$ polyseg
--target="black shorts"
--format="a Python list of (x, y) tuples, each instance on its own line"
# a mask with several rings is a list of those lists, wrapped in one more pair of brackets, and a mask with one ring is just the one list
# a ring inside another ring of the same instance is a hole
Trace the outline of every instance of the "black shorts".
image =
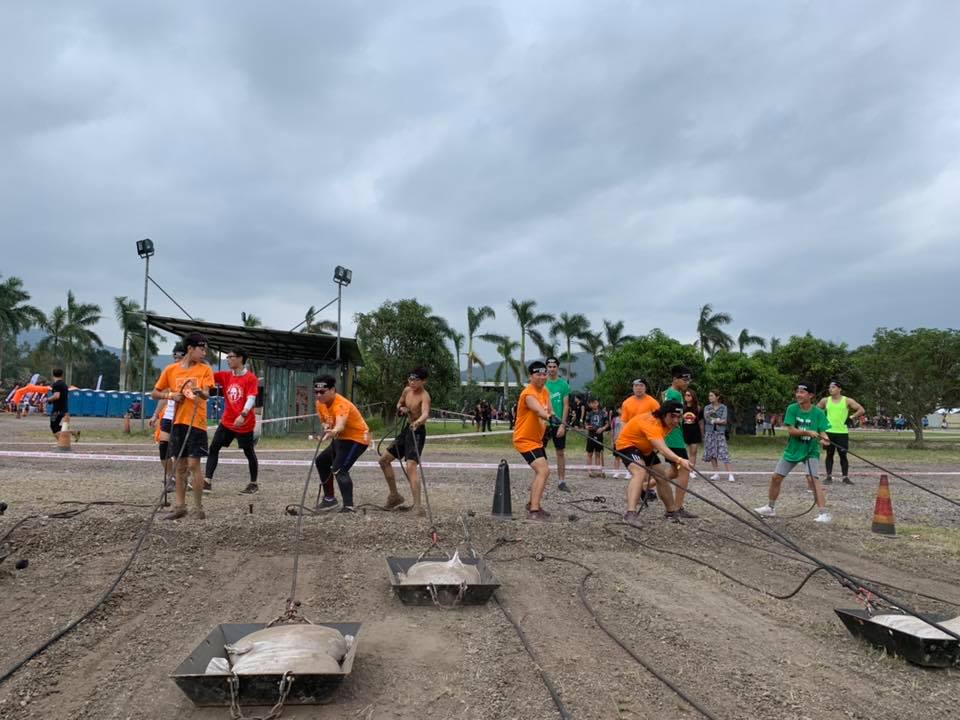
[(603, 442), (603, 435), (601, 432), (600, 434), (587, 436), (586, 445), (586, 449), (587, 453), (602, 453), (604, 449)]
[(703, 437), (700, 429), (699, 424), (684, 424), (682, 427), (684, 441), (686, 445), (703, 444)]
[(53, 434), (59, 434), (61, 430), (63, 418), (65, 417), (66, 413), (62, 411), (53, 411), (50, 417), (50, 427)]
[(405, 428), (404, 430), (394, 441), (388, 448), (386, 452), (396, 458), (402, 458), (408, 461), (419, 461), (419, 457), (422, 453), (426, 437), (426, 431), (424, 426), (419, 426), (413, 433), (416, 440), (416, 449), (411, 441), (409, 427)]
[(661, 460), (656, 452), (644, 453), (638, 448), (634, 447), (629, 447), (616, 451), (623, 461), (624, 466), (628, 468), (631, 463), (648, 467), (660, 464)]
[(520, 453), (523, 458), (528, 464), (532, 464), (536, 459), (541, 458), (546, 459), (546, 455), (545, 448), (541, 446), (532, 450)]
[[(849, 445), (849, 433), (833, 433), (827, 432), (826, 434), (831, 443), (831, 445), (844, 451), (848, 449)], [(828, 450), (830, 449), (828, 445)]]
[(220, 447), (229, 447), (235, 438), (238, 446), (241, 450), (253, 449), (255, 442), (254, 432), (239, 433), (220, 424), (214, 434), (212, 442)]
[[(175, 458), (197, 458), (206, 457), (208, 453), (208, 440), (206, 431), (190, 425), (180, 424), (174, 424), (171, 431), (168, 449), (168, 457)], [(181, 456), (181, 448), (185, 446)]]
[(560, 436), (557, 435), (558, 427), (548, 426), (543, 437), (543, 444), (546, 448), (548, 441), (552, 440), (556, 450), (561, 451), (565, 449), (566, 441), (566, 435)]
[(170, 433), (172, 428), (173, 422), (172, 418), (168, 419), (161, 419), (160, 424), (160, 432), (166, 433)]
[(676, 448), (668, 446), (669, 449), (676, 455), (681, 458), (685, 459), (689, 459), (688, 453), (685, 447), (683, 448)]

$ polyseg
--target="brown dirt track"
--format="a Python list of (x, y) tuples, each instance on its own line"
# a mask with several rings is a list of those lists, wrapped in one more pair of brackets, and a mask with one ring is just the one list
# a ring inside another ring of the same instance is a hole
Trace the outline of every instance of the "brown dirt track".
[[(495, 474), (488, 470), (434, 470), (428, 473), (433, 505), (448, 547), (463, 539), (457, 513), (476, 510), (470, 524), (476, 546), (486, 550), (501, 536), (523, 541), (499, 548), (489, 561), (502, 587), (500, 596), (526, 632), (573, 718), (695, 718), (700, 716), (602, 634), (576, 596), (583, 570), (564, 563), (514, 558), (540, 551), (581, 561), (597, 571), (588, 584), (588, 597), (609, 629), (720, 718), (855, 718), (952, 717), (960, 703), (958, 671), (925, 670), (887, 656), (848, 636), (832, 608), (857, 606), (849, 593), (820, 573), (792, 600), (778, 602), (686, 560), (638, 548), (618, 535), (628, 534), (656, 546), (676, 549), (710, 562), (748, 583), (781, 593), (794, 589), (810, 568), (702, 530), (773, 546), (696, 499), (688, 505), (703, 518), (680, 526), (663, 523), (657, 506), (647, 511), (642, 531), (604, 524), (618, 518), (557, 505), (560, 495), (551, 491), (545, 506), (555, 513), (552, 524), (492, 521), (488, 516)], [(285, 504), (298, 501), (306, 467), (261, 467), (262, 492), (250, 499), (235, 494), (245, 482), (245, 467), (223, 464), (207, 505), (208, 521), (158, 522), (118, 591), (99, 612), (0, 687), (0, 718), (227, 718), (227, 708), (194, 708), (167, 676), (218, 622), (266, 622), (280, 613), (289, 589), (295, 519), (282, 513)], [(314, 620), (363, 622), (355, 668), (329, 706), (288, 706), (284, 718), (429, 718), (536, 719), (558, 716), (528, 654), (496, 605), (452, 611), (403, 606), (390, 592), (384, 557), (416, 555), (427, 543), (427, 522), (405, 514), (370, 511), (364, 515), (305, 518), (299, 594), (306, 615)], [(92, 604), (123, 566), (149, 509), (97, 507), (70, 520), (32, 521), (11, 535), (14, 552), (0, 567), (0, 673)], [(847, 570), (960, 603), (960, 557), (949, 546), (904, 535), (890, 541), (869, 533), (876, 479), (830, 490), (835, 524), (815, 527), (811, 517), (775, 521), (806, 549)], [(153, 464), (0, 457), (0, 496), (11, 508), (0, 521), (0, 535), (27, 513), (59, 510), (58, 501), (106, 499), (150, 504), (159, 486), (159, 468)], [(957, 531), (959, 513), (941, 501), (894, 481), (893, 498), (898, 520)], [(576, 498), (604, 494), (614, 510), (622, 507), (624, 480), (592, 480), (576, 472), (569, 477)], [(385, 493), (378, 469), (355, 470), (358, 502), (382, 502)], [(751, 475), (725, 488), (753, 507), (765, 498), (766, 479)], [(810, 505), (798, 479), (789, 478), (780, 507), (787, 513)], [(496, 461), (500, 453), (482, 449), (455, 455), (439, 451), (436, 445), (424, 459)], [(918, 608), (956, 615), (959, 609), (890, 590)], [(0, 418), (0, 441), (12, 441), (32, 423)], [(514, 509), (522, 507), (529, 479), (524, 470), (513, 474)], [(929, 477), (922, 480), (950, 497), (956, 495), (957, 478)], [(29, 569), (14, 572), (11, 564), (19, 557), (30, 558)], [(698, 481), (691, 487), (714, 500), (722, 498)]]

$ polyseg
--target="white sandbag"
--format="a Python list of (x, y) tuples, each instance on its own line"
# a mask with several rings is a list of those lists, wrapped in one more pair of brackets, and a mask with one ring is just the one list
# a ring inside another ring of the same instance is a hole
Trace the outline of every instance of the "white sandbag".
[(352, 636), (345, 637), (335, 629), (319, 625), (297, 624), (276, 626), (259, 630), (244, 637), (232, 645), (225, 646), (229, 656), (232, 671), (238, 675), (282, 674), (288, 671), (297, 674), (337, 674), (341, 672), (340, 663), (348, 651), (348, 643), (352, 643)]
[(227, 658), (219, 657), (214, 657), (209, 662), (205, 670), (205, 674), (214, 674), (218, 675), (225, 674), (230, 674), (230, 666)]
[[(921, 620), (910, 615), (894, 614), (887, 614), (883, 615), (876, 615), (871, 618), (872, 622), (924, 639), (951, 639), (951, 637)], [(960, 635), (960, 617), (937, 623), (938, 624)]]
[(411, 566), (407, 572), (398, 574), (399, 584), (410, 585), (475, 585), (481, 583), (480, 573), (476, 565), (463, 563), (459, 558), (458, 552), (455, 552), (453, 558), (448, 561), (420, 561)]

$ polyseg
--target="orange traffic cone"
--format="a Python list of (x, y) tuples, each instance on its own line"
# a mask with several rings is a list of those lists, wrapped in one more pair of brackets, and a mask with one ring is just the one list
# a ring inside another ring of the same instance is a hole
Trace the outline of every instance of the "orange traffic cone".
[(872, 531), (876, 533), (888, 535), (895, 535), (895, 521), (889, 487), (889, 483), (887, 475), (881, 475), (876, 499), (875, 510), (872, 526)]
[(125, 413), (123, 417), (124, 421), (123, 426), (123, 430), (124, 434), (131, 434), (131, 417), (129, 413)]
[(61, 429), (57, 436), (57, 449), (61, 452), (67, 452), (71, 451), (71, 441), (72, 437), (68, 421), (61, 422)]

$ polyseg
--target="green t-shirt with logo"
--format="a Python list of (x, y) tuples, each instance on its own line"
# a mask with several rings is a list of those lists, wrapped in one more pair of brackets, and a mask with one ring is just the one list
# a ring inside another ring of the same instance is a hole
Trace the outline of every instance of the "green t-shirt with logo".
[(571, 389), (569, 383), (563, 378), (559, 377), (555, 380), (548, 379), (546, 382), (546, 387), (550, 395), (553, 412), (556, 416), (564, 420), (563, 411), (563, 404), (564, 398), (568, 397), (571, 393)]
[[(806, 431), (826, 432), (830, 426), (826, 415), (823, 410), (814, 405), (804, 412), (798, 403), (793, 403), (787, 407), (782, 424)], [(819, 439), (807, 436), (801, 437), (790, 436), (782, 458), (789, 462), (802, 462), (809, 458), (819, 458), (821, 445)]]
[[(665, 444), (672, 449), (685, 449), (685, 446), (682, 429), (682, 425), (679, 425), (667, 435), (665, 439)], [(682, 408), (684, 403), (683, 394), (671, 385), (663, 394), (663, 398), (664, 402), (671, 400), (678, 402)]]

